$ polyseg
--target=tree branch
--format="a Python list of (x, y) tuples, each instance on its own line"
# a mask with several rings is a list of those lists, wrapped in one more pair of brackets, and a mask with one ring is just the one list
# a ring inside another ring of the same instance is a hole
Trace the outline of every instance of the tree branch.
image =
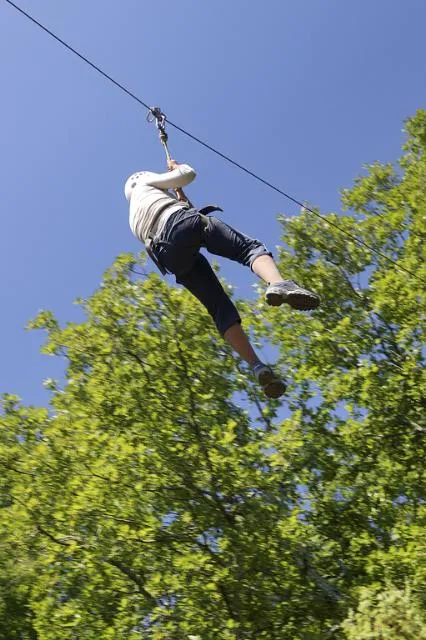
[(155, 597), (146, 589), (144, 577), (140, 575), (130, 567), (127, 566), (122, 562), (118, 560), (109, 558), (104, 558), (103, 561), (110, 565), (115, 567), (134, 583), (137, 585), (139, 593), (140, 593), (150, 602), (152, 606), (157, 606), (157, 601)]

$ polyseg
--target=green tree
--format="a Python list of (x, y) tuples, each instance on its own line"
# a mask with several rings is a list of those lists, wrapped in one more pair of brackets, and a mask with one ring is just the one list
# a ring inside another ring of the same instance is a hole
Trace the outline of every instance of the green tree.
[[(383, 581), (386, 575), (401, 587), (406, 579), (425, 591), (425, 467), (425, 374), (426, 194), (426, 111), (420, 110), (407, 124), (407, 141), (398, 166), (373, 164), (352, 188), (342, 192), (343, 204), (351, 213), (345, 216), (329, 215), (327, 219), (374, 248), (376, 252), (361, 246), (308, 212), (295, 219), (282, 218), (284, 242), (289, 249), (281, 253), (281, 267), (284, 273), (292, 273), (321, 293), (323, 300), (322, 308), (310, 317), (290, 313), (283, 323), (281, 310), (267, 310), (259, 300), (253, 327), (255, 334), (268, 337), (280, 348), (282, 365), (288, 369), (294, 387), (290, 397), (291, 417), (280, 425), (282, 455), (285, 460), (285, 438), (290, 428), (296, 429), (304, 444), (299, 453), (298, 482), (306, 487), (307, 520), (319, 534), (336, 545), (340, 571), (335, 576), (350, 598), (355, 586)], [(418, 277), (413, 277), (392, 264), (379, 254), (384, 254)]]
[(122, 255), (106, 273), (101, 286), (90, 299), (81, 302), (86, 319), (61, 328), (50, 312), (42, 312), (30, 326), (47, 330), (45, 352), (65, 358), (67, 368), (64, 382), (46, 381), (52, 393), (50, 410), (23, 406), (14, 396), (4, 396), (0, 438), (1, 489), (5, 497), (0, 504), (1, 564), (13, 556), (22, 606), (28, 613), (27, 620), (40, 640), (139, 639), (187, 640), (190, 635), (206, 640), (320, 640), (343, 637), (339, 625), (356, 604), (361, 587), (391, 583), (425, 592), (424, 490), (425, 422), (424, 332), (425, 224), (426, 112), (421, 111), (407, 123), (408, 140), (398, 169), (376, 164), (342, 198), (350, 214), (326, 217), (418, 276), (414, 278), (307, 212), (294, 219), (281, 218), (285, 251), (280, 255), (281, 268), (322, 293), (323, 307), (312, 316), (266, 308), (262, 300), (239, 303), (254, 338), (276, 344), (291, 384), (284, 418), (276, 401), (265, 402), (245, 370), (217, 335), (209, 316), (186, 291), (170, 287), (155, 274), (136, 276), (144, 261)]
[[(6, 640), (33, 640), (37, 637), (33, 624), (34, 616), (29, 603), (32, 582), (34, 574), (30, 540), (24, 531), (19, 529), (25, 517), (25, 509), (21, 509), (20, 518), (15, 521), (9, 517), (14, 500), (13, 493), (16, 486), (15, 481), (21, 473), (26, 473), (16, 464), (21, 452), (21, 445), (18, 440), (20, 436), (19, 424), (15, 424), (11, 429), (5, 429), (6, 424), (11, 421), (0, 422), (2, 428), (0, 432), (0, 585), (0, 638)], [(18, 399), (12, 396), (5, 396), (3, 400), (3, 407), (6, 415), (13, 411)], [(37, 410), (27, 409), (27, 417), (31, 420), (30, 414), (38, 417), (41, 413)]]
[(270, 471), (266, 434), (271, 422), (260, 413), (258, 425), (251, 423), (247, 412), (231, 400), (234, 393), (245, 389), (255, 398), (253, 384), (235, 370), (233, 355), (214, 337), (210, 319), (187, 293), (170, 288), (156, 276), (133, 280), (133, 258), (123, 256), (106, 275), (102, 287), (84, 305), (88, 320), (60, 329), (50, 313), (42, 313), (32, 325), (49, 331), (46, 352), (66, 355), (68, 363), (66, 382), (60, 389), (52, 382), (52, 411), (26, 409), (6, 396), (3, 423), (4, 450), (14, 462), (8, 468), (11, 485), (11, 503), (2, 513), (6, 529), (17, 535), (14, 523), (19, 522), (19, 535), (26, 539), (37, 567), (30, 599), (35, 628), (41, 639), (75, 638), (185, 638), (192, 633), (206, 638), (271, 637), (281, 633), (293, 638), (303, 619), (313, 629), (329, 618), (338, 594), (311, 564), (308, 549), (321, 541), (306, 543), (307, 527), (298, 520), (297, 489), (292, 477)]
[(422, 611), (417, 600), (411, 593), (409, 589), (399, 590), (392, 587), (387, 590), (379, 593), (365, 589), (356, 612), (352, 611), (342, 625), (347, 640), (402, 640), (426, 640), (426, 622)]

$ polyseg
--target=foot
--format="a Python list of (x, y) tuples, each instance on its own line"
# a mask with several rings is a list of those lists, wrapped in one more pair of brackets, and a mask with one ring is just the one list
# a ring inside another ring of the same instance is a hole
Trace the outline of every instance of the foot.
[(276, 376), (271, 367), (262, 363), (258, 363), (252, 368), (257, 381), (262, 387), (265, 393), (265, 395), (271, 398), (278, 398), (284, 394), (286, 390), (286, 384)]
[(284, 303), (288, 304), (293, 308), (299, 310), (311, 310), (317, 308), (320, 303), (320, 299), (318, 295), (311, 291), (301, 287), (293, 281), (289, 280), (285, 280), (269, 285), (266, 290), (265, 297), (267, 304), (274, 306), (279, 306)]

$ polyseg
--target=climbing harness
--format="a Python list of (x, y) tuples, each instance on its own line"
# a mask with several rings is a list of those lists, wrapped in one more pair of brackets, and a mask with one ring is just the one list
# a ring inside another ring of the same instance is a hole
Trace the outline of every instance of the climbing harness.
[[(160, 141), (164, 148), (168, 167), (171, 160), (171, 157), (168, 146), (168, 135), (165, 128), (166, 120), (166, 116), (159, 107), (151, 107), (147, 117), (147, 122), (151, 123), (155, 121), (159, 134)], [(154, 248), (155, 232), (155, 224), (159, 219), (163, 211), (159, 211), (157, 220), (155, 220), (150, 233), (145, 243), (146, 250), (151, 259), (164, 276), (167, 272), (156, 256)], [(223, 211), (222, 208), (216, 205), (209, 205), (197, 210), (201, 217), (206, 228), (208, 224), (208, 215), (216, 211)], [(185, 204), (189, 208), (194, 208), (191, 202), (184, 192), (182, 188), (176, 188), (175, 190), (178, 200)]]

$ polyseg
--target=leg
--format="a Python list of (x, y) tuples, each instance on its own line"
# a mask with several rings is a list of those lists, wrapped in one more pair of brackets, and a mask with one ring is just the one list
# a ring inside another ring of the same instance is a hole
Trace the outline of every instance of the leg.
[(236, 325), (240, 325), (241, 319), (235, 306), (224, 290), (221, 284), (206, 258), (199, 252), (194, 264), (188, 272), (176, 276), (176, 282), (186, 287), (205, 307), (213, 319), (220, 334), (225, 335), (230, 329)]
[(279, 398), (286, 390), (286, 384), (276, 376), (271, 368), (260, 361), (242, 327), (239, 315), (233, 303), (227, 295), (207, 260), (203, 255), (199, 254), (193, 268), (188, 272), (176, 278), (177, 282), (184, 285), (206, 308), (214, 320), (219, 331), (236, 352), (252, 367), (254, 375), (268, 397), (273, 398)]
[[(198, 250), (200, 245), (204, 243), (205, 229), (199, 215), (189, 214), (179, 216), (179, 221), (165, 230), (157, 246), (158, 256), (162, 263), (168, 270), (176, 275), (176, 281), (186, 287), (206, 308), (212, 317), (219, 331), (236, 352), (252, 367), (255, 377), (264, 390), (266, 395), (272, 398), (279, 398), (284, 392), (286, 387), (285, 383), (278, 379), (271, 368), (261, 363), (241, 325), (241, 321), (235, 306), (227, 295), (207, 260)], [(268, 253), (266, 248), (257, 241), (253, 241), (264, 255)]]
[(252, 271), (262, 279), (268, 284), (274, 284), (283, 281), (284, 279), (280, 273), (275, 262), (271, 256), (267, 255), (258, 255), (254, 260), (251, 265)]
[(293, 308), (301, 310), (308, 310), (316, 308), (320, 301), (319, 297), (311, 291), (302, 287), (290, 280), (284, 280), (273, 260), (272, 255), (260, 241), (249, 237), (227, 225), (215, 217), (211, 217), (207, 228), (204, 234), (206, 247), (210, 253), (226, 257), (249, 267), (269, 285), (265, 293), (266, 302), (273, 306), (278, 306), (284, 303), (288, 304)]
[(224, 337), (231, 346), (249, 365), (253, 366), (261, 362), (260, 361), (253, 348), (246, 334), (242, 328), (240, 323), (236, 323), (229, 328), (224, 334)]
[(254, 261), (261, 256), (268, 257), (272, 260), (272, 255), (265, 246), (258, 240), (249, 237), (215, 217), (210, 216), (208, 226), (204, 233), (204, 245), (210, 253), (224, 257), (237, 262), (245, 266), (252, 267)]
[(203, 255), (199, 254), (196, 262), (192, 269), (184, 275), (176, 278), (177, 282), (184, 285), (206, 308), (212, 317), (219, 331), (236, 352), (250, 365), (256, 364), (260, 361), (241, 325), (240, 317), (234, 305), (226, 293), (208, 261)]

